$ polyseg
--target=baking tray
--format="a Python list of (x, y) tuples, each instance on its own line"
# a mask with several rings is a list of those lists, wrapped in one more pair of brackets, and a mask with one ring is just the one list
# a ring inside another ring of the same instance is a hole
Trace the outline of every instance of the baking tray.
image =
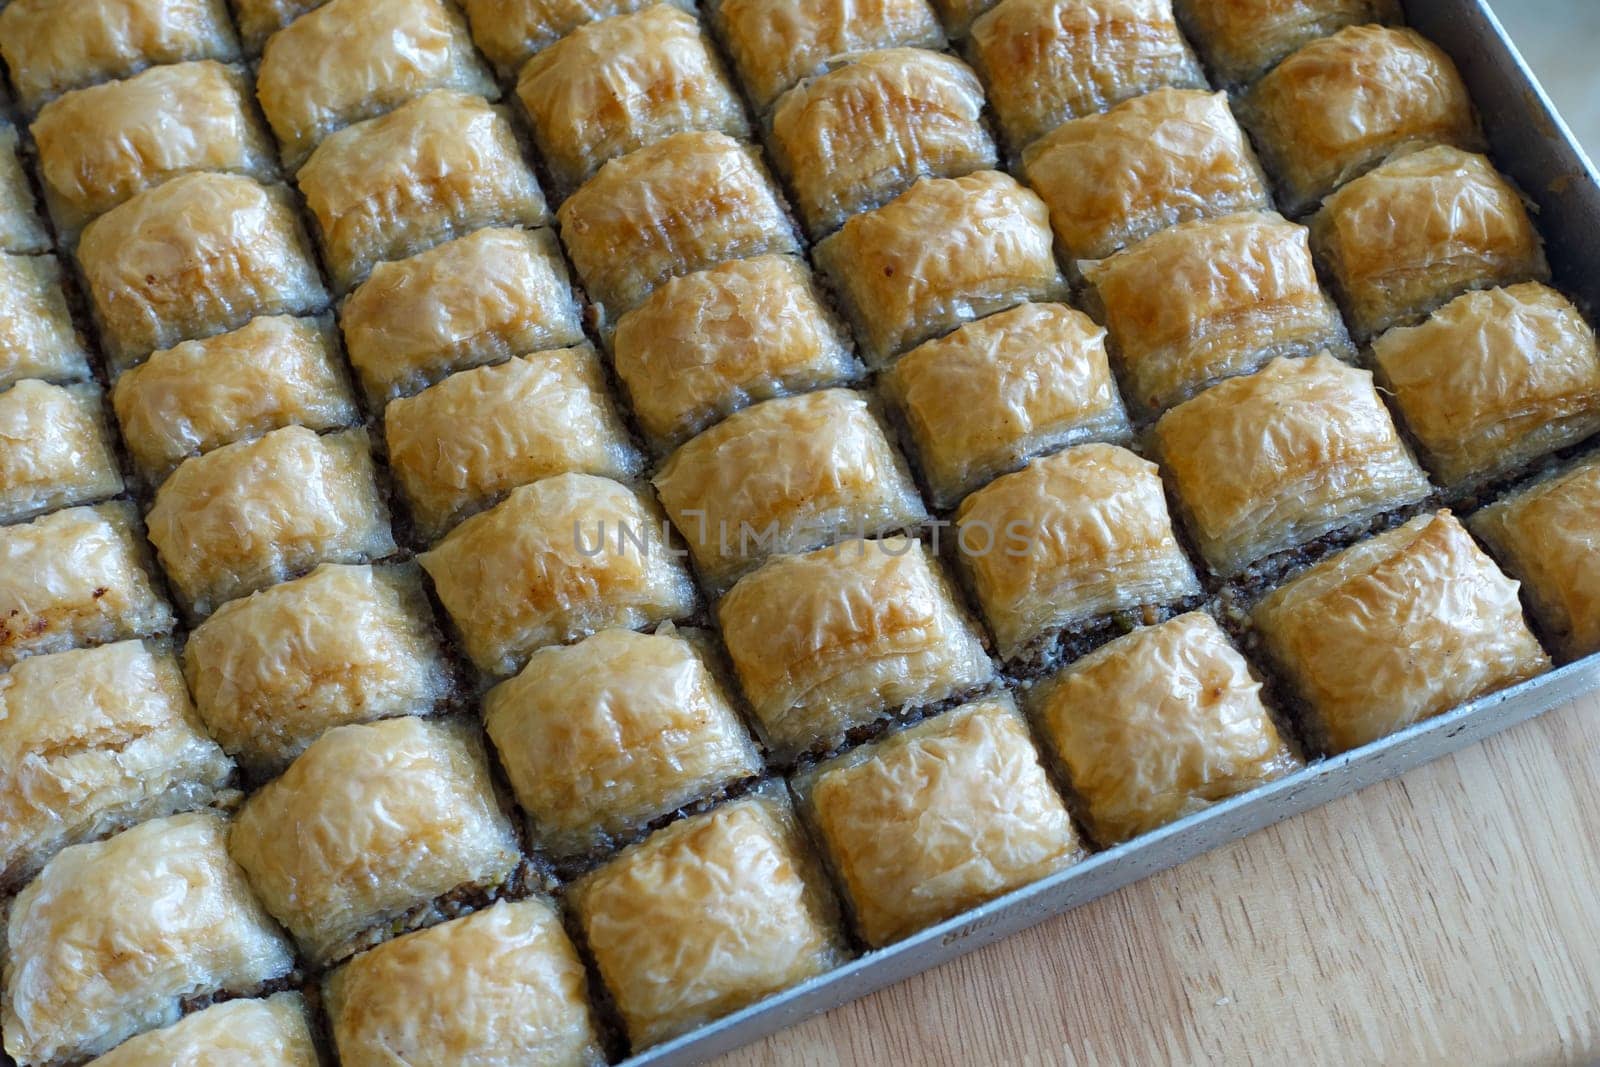
[[(1187, 817), (881, 950), (871, 951), (841, 967), (625, 1061), (627, 1067), (673, 1067), (701, 1062), (994, 942), (1138, 880), (1336, 798), (1347, 795), (1472, 744), (1600, 688), (1600, 654), (1424, 722), (1360, 750), (1312, 764), (1299, 773)], [(1484, 0), (1404, 0), (1407, 21), (1452, 56), (1466, 80), (1488, 133), (1495, 162), (1535, 201), (1556, 283), (1592, 315), (1600, 306), (1600, 178)]]

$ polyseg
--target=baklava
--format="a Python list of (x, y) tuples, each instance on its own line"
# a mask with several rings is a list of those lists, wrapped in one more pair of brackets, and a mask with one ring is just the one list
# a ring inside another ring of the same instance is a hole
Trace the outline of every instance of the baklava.
[(1325, 354), (1299, 360), (1277, 359), (1256, 374), (1222, 382), (1163, 416), (1154, 429), (1154, 441), (1200, 551), (1216, 574), (1237, 576), (1261, 560), (1422, 500), (1430, 491), (1429, 482), (1403, 442), (1367, 371), (1355, 369)]
[(816, 246), (815, 261), (831, 280), (845, 312), (853, 323), (868, 365), (879, 369), (913, 346), (984, 315), (1025, 302), (1062, 298), (1067, 286), (1055, 262), (1047, 209), (1036, 195), (1000, 171), (981, 171), (953, 179), (924, 178), (882, 208), (853, 217), (837, 232)]
[(326, 0), (228, 0), (239, 32), (243, 48), (248, 56), (258, 57), (266, 40), (300, 16), (319, 7)]
[(1027, 304), (988, 317), (918, 346), (893, 365), (880, 380), (905, 423), (935, 505), (948, 508), (992, 477), (1017, 468), (1034, 455), (1090, 440), (1120, 440), (1131, 434), (1127, 416), (1110, 370), (1103, 329), (1081, 312), (1061, 304)]
[(798, 556), (778, 556), (739, 581), (717, 606), (723, 637), (744, 692), (764, 736), (779, 761), (837, 744), (850, 732), (906, 710), (936, 704), (991, 683), (996, 673), (976, 627), (965, 615), (938, 563), (921, 541), (900, 537), (875, 540), (853, 540)]
[(0, 252), (9, 253), (34, 254), (48, 251), (52, 245), (50, 234), (39, 214), (30, 180), (22, 165), (20, 138), (17, 128), (8, 122), (0, 121)]
[(497, 903), (477, 913), (398, 938), (353, 958), (324, 982), (331, 1033), (340, 1063), (352, 1067), (385, 1067), (400, 1062), (473, 1064), (479, 1067), (511, 1067), (533, 1063), (555, 1067), (598, 1067), (606, 1062), (589, 1014), (586, 973), (555, 909), (541, 899)]
[(24, 1065), (80, 1062), (144, 1031), (177, 1023), (185, 1003), (219, 994), (250, 995), (265, 984), (289, 975), (296, 964), (290, 947), (254, 895), (225, 848), (230, 826), (220, 813), (196, 812), (152, 820), (103, 842), (77, 845), (61, 851), (10, 905), (7, 934), (3, 1020), (6, 1051)]
[(191, 633), (183, 653), (185, 673), (200, 716), (212, 736), (258, 779), (280, 771), (329, 727), (434, 711), (452, 696), (453, 678), (415, 564), (384, 566), (327, 564), (302, 577), (227, 603)]
[(997, 151), (983, 121), (984, 89), (971, 69), (953, 57), (918, 48), (896, 48), (843, 57), (835, 68), (789, 91), (780, 99), (770, 119), (769, 145), (777, 168), (795, 192), (796, 209), (814, 239), (827, 235), (853, 214), (878, 206), (905, 191), (920, 177), (954, 177), (998, 166)]
[(52, 255), (17, 255), (0, 252), (0, 388), (30, 377), (60, 382), (87, 379), (91, 374), (87, 347), (75, 327), (62, 287), (62, 273), (58, 260)]
[(459, 890), (494, 890), (510, 876), (520, 860), (514, 829), (498, 805), (481, 741), (469, 723), (403, 717), (374, 723), (337, 726), (304, 751), (284, 773), (252, 795), (238, 812), (228, 847), (273, 916), (291, 933), (312, 965), (327, 966), (362, 948), (438, 916), (440, 898)]
[(485, 725), (521, 807), (528, 814), (536, 843), (559, 860), (577, 860), (600, 851), (662, 817), (760, 773), (761, 757), (725, 692), (705, 634), (666, 627), (651, 635), (616, 629), (601, 631), (571, 646), (538, 650), (521, 673), (490, 691), (484, 702)]
[(868, 945), (878, 948), (1069, 866), (1085, 855), (1067, 810), (1052, 787), (1012, 697), (1004, 694), (970, 703), (819, 765), (797, 782), (806, 813), (816, 827), (861, 936)]
[(419, 556), (472, 661), (484, 672), (505, 677), (517, 671), (537, 647), (568, 642), (607, 627), (641, 628), (689, 615), (696, 606), (696, 594), (684, 565), (667, 537), (667, 521), (648, 499), (630, 487), (600, 476), (572, 473), (549, 478), (513, 490), (502, 503), (459, 524), (440, 544)]
[(1083, 806), (1092, 834), (1101, 846), (1114, 846), (1234, 795), (1246, 792), (1304, 766), (1282, 738), (1261, 698), (1261, 684), (1211, 615), (1193, 611), (1156, 626), (1138, 629), (1092, 652), (1038, 685), (1029, 699), (1044, 742), (1058, 760)]
[(1130, 406), (1141, 415), (1152, 415), (1189, 398), (1219, 379), (1254, 371), (1274, 357), (1307, 355), (1325, 350), (1344, 357), (1354, 354), (1337, 308), (1319, 284), (1305, 229), (1269, 212), (1238, 214), (1171, 227), (1108, 259), (1083, 265), (1095, 302), (1105, 322)]
[(1540, 239), (1520, 194), (1484, 157), (1447, 146), (1439, 146), (1395, 157), (1328, 197), (1312, 221), (1313, 244), (1331, 276), (1356, 339), (1367, 340), (1393, 326), (1413, 323), (1464, 291), (1548, 278), (1549, 270)]
[(1488, 481), (1513, 472), (1537, 458), (1600, 432), (1600, 362), (1594, 331), (1568, 299), (1540, 283), (1526, 283), (1506, 288), (1468, 293), (1445, 305), (1420, 326), (1393, 329), (1373, 342), (1373, 353), (1378, 372), (1434, 474), (1448, 487)]
[(1263, 599), (1253, 610), (1253, 624), (1294, 697), (1301, 703), (1312, 740), (1333, 754), (1356, 748), (1490, 692), (1521, 682), (1547, 670), (1551, 663), (1525, 624), (1516, 583), (1504, 575), (1448, 511), (1419, 516), (1405, 525), (1361, 543), (1308, 570)]
[(1368, 23), (1399, 23), (1403, 17), (1398, 0), (1173, 0), (1181, 23), (1214, 73), (1223, 82), (1235, 85), (1252, 81), (1305, 43), (1331, 34), (1343, 28)]
[(642, 1050), (829, 970), (847, 958), (834, 901), (780, 785), (666, 827), (575, 884), (569, 891), (589, 950), (622, 1019), (634, 1051)]
[(931, 0), (948, 34), (953, 40), (965, 37), (970, 30), (972, 22), (980, 15), (996, 5), (999, 0)]
[[(468, 18), (475, 43), (504, 77), (511, 78), (527, 59), (587, 24), (602, 19), (634, 12), (654, 5), (659, 0), (520, 0), (512, 4), (501, 0), (464, 0), (463, 7)], [(670, 0), (691, 13), (694, 9), (694, 0)]]
[(1056, 632), (1083, 630), (1117, 612), (1175, 603), (1201, 594), (1201, 586), (1174, 532), (1158, 467), (1122, 447), (1097, 443), (1077, 446), (1032, 462), (1021, 471), (1001, 477), (964, 500), (954, 518), (958, 552), (1003, 658), (1012, 659), (1027, 653)]
[(222, 604), (326, 562), (357, 562), (385, 557), (396, 550), (364, 429), (321, 436), (301, 426), (289, 426), (252, 441), (238, 442), (185, 461), (162, 485), (147, 516), (148, 533), (180, 602), (196, 616), (206, 616)]
[(13, 522), (71, 505), (89, 503), (121, 493), (123, 478), (106, 423), (103, 398), (98, 386), (88, 383), (62, 386), (27, 379), (0, 394), (0, 522)]
[(168, 1027), (135, 1037), (95, 1060), (89, 1067), (171, 1067), (174, 1063), (197, 1067), (221, 1067), (228, 1063), (249, 1063), (261, 1067), (319, 1067), (320, 1059), (302, 995), (286, 991), (263, 999), (224, 1001), (187, 1016)]

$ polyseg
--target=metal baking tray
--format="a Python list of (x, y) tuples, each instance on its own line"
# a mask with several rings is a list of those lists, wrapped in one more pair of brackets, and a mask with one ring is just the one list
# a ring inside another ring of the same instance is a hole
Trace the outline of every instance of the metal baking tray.
[[(1310, 765), (1301, 772), (1182, 819), (884, 949), (869, 952), (843, 966), (625, 1061), (628, 1067), (675, 1067), (701, 1062), (989, 944), (1143, 878), (1314, 807), (1395, 776), (1551, 710), (1600, 687), (1600, 655), (1595, 655), (1513, 688), (1476, 701), (1359, 750)], [(1600, 178), (1484, 0), (1404, 0), (1407, 21), (1449, 53), (1459, 66), (1482, 116), (1495, 162), (1535, 201), (1556, 283), (1592, 315), (1600, 306)]]

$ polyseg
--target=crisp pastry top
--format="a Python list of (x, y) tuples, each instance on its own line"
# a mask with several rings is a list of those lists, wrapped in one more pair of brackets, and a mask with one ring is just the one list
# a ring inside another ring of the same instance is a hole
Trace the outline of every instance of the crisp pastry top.
[(957, 604), (952, 589), (926, 546), (913, 539), (897, 537), (874, 540), (853, 540), (802, 555), (776, 557), (739, 581), (717, 606), (724, 639), (751, 708), (779, 759), (831, 744), (851, 729), (905, 709), (936, 703), (987, 684), (996, 673), (976, 629)]
[(1403, 526), (1363, 542), (1303, 573), (1256, 605), (1252, 619), (1277, 665), (1311, 713), (1316, 739), (1334, 753), (1358, 747), (1484, 694), (1520, 682), (1549, 669), (1550, 662), (1524, 622), (1517, 584), (1504, 575), (1448, 511), (1419, 516)]
[(257, 74), (257, 93), (262, 110), (279, 142), (287, 169), (294, 172), (325, 136), (353, 122), (379, 115), (430, 90), (446, 88), (493, 97), (499, 95), (495, 82), (476, 60), (464, 20), (443, 0), (329, 0), (274, 34), (266, 43)]
[(1328, 197), (1312, 223), (1314, 245), (1330, 270), (1353, 333), (1361, 340), (1422, 317), (1466, 289), (1549, 278), (1541, 241), (1520, 195), (1486, 158), (1445, 145), (1397, 156)]
[[(519, 0), (515, 4), (500, 0), (464, 0), (463, 6), (469, 20), (475, 43), (505, 77), (511, 77), (529, 57), (594, 21), (641, 10), (654, 5), (659, 0)], [(694, 12), (694, 0), (670, 0), (685, 10)]]
[(1469, 93), (1448, 54), (1414, 30), (1373, 25), (1347, 27), (1333, 36), (1311, 42), (1278, 65), (1249, 92), (1244, 111), (1270, 170), (1275, 174), (1291, 214), (1313, 206), (1321, 198), (1403, 146), (1442, 143), (1471, 149), (1483, 143)]
[(87, 225), (78, 247), (78, 258), (102, 331), (102, 339), (114, 365), (122, 368), (158, 348), (238, 328), (259, 314), (309, 314), (325, 308), (327, 297), (287, 189), (265, 186), (246, 176), (191, 172), (140, 193)]
[(249, 78), (242, 70), (209, 60), (153, 68), (130, 79), (79, 89), (50, 102), (41, 111), (30, 127), (38, 150), (40, 177), (57, 224), (70, 232), (134, 195), (181, 173), (227, 170), (270, 181), (277, 173), (274, 150), (254, 115)]
[(621, 1015), (634, 1050), (639, 1051), (839, 965), (845, 957), (833, 900), (781, 790), (760, 792), (666, 827), (577, 883), (571, 891), (590, 951)]
[(880, 947), (1073, 864), (1084, 855), (1070, 816), (1042, 768), (1025, 723), (1009, 693), (967, 704), (821, 765), (799, 783), (806, 806), (841, 878), (857, 925), (868, 945)]
[(484, 748), (472, 725), (461, 720), (439, 721), (406, 716), (380, 722), (335, 727), (309, 746), (283, 774), (253, 794), (239, 811), (228, 847), (275, 918), (287, 928), (315, 966), (337, 961), (373, 930), (407, 923), (436, 899), (462, 886), (493, 887), (503, 882), (520, 860), (512, 825), (497, 805)]
[(516, 92), (530, 119), (537, 147), (559, 190), (572, 191), (606, 161), (685, 130), (717, 130), (739, 139), (750, 135), (743, 107), (723, 73), (695, 17), (668, 2), (585, 25), (534, 56), (521, 68)]
[(1234, 119), (1225, 94), (1163, 88), (1121, 103), (1105, 113), (1065, 122), (1029, 146), (1023, 156), (1027, 179), (1049, 208), (1051, 224), (1065, 256), (1072, 260), (1099, 260), (1170, 225), (1239, 211), (1271, 209), (1271, 200), (1247, 139)]
[(1252, 81), (1285, 56), (1306, 43), (1327, 36), (1344, 27), (1369, 23), (1398, 23), (1403, 19), (1398, 0), (1173, 0), (1180, 21), (1221, 81), (1237, 84)]
[(265, 42), (272, 34), (283, 28), (303, 14), (322, 5), (327, 0), (230, 0), (229, 6), (233, 14), (245, 53), (249, 56), (258, 57)]
[(342, 291), (361, 281), (378, 261), (400, 259), (482, 226), (538, 226), (548, 221), (549, 213), (535, 177), (524, 160), (508, 119), (480, 96), (441, 88), (402, 105), (386, 115), (364, 121), (326, 137), (301, 169), (296, 180), (316, 221), (335, 286)]
[(1055, 263), (1047, 209), (1037, 196), (1008, 175), (995, 171), (981, 171), (953, 179), (924, 178), (883, 207), (851, 218), (839, 231), (816, 246), (816, 263), (833, 279), (840, 301), (855, 324), (868, 365), (880, 369), (912, 346), (973, 319), (1030, 300), (1046, 300), (1066, 296), (1066, 283)]
[(123, 489), (123, 479), (106, 425), (102, 395), (98, 387), (90, 383), (62, 386), (27, 379), (0, 394), (0, 521), (10, 522), (69, 505), (87, 503), (115, 495)]
[(926, 0), (812, 0), (800, 5), (788, 0), (714, 0), (710, 14), (745, 89), (758, 111), (764, 111), (785, 91), (808, 76), (821, 72), (833, 58), (841, 55), (903, 46), (939, 49), (946, 43), (937, 18)]
[(858, 536), (914, 526), (928, 517), (903, 459), (891, 444), (864, 394), (847, 389), (834, 389), (762, 402), (735, 414), (681, 446), (660, 469), (653, 480), (664, 507), (688, 545), (703, 581), (719, 589), (770, 554), (801, 552), (855, 532)]
[(499, 902), (479, 912), (392, 940), (352, 959), (329, 978), (326, 987), (331, 1029), (340, 1062), (351, 1067), (390, 1067), (397, 1062), (468, 1063), (482, 1067), (515, 1067), (534, 1063), (556, 1067), (595, 1067), (606, 1062), (590, 1021), (586, 973), (553, 906), (536, 898), (512, 902)]
[(1277, 359), (1255, 374), (1222, 382), (1164, 415), (1154, 430), (1155, 441), (1202, 554), (1217, 574), (1237, 575), (1260, 559), (1426, 497), (1431, 486), (1408, 451), (1373, 384), (1372, 374), (1322, 354), (1304, 359)]
[(957, 546), (1003, 657), (1014, 658), (1055, 629), (1080, 627), (1114, 612), (1146, 605), (1171, 603), (1202, 592), (1194, 571), (1175, 536), (1158, 467), (1120, 446), (1096, 443), (1077, 446), (1034, 461), (1019, 472), (1003, 476), (965, 499), (955, 515)]
[(7, 1052), (24, 1064), (74, 1061), (104, 1052), (136, 1033), (177, 1022), (184, 1001), (221, 992), (249, 993), (265, 982), (287, 975), (296, 965), (290, 948), (226, 852), (228, 821), (216, 812), (197, 812), (149, 821), (104, 842), (77, 845), (60, 852), (10, 905), (2, 1021)]
[(320, 1061), (302, 995), (287, 991), (264, 999), (224, 1001), (188, 1016), (169, 1027), (137, 1036), (91, 1062), (90, 1067), (168, 1067), (179, 1063), (191, 1067), (225, 1067), (246, 1062), (262, 1067), (318, 1067)]
[(1432, 469), (1448, 486), (1505, 473), (1538, 456), (1582, 439), (1600, 429), (1600, 361), (1594, 331), (1570, 301), (1556, 291), (1536, 282), (1467, 294), (1446, 305), (1417, 327), (1392, 329), (1373, 343), (1374, 359)]
[(158, 491), (146, 519), (150, 535), (179, 599), (198, 616), (208, 615), (225, 601), (247, 594), (323, 562), (347, 562), (384, 557), (395, 551), (386, 508), (377, 484), (366, 431), (359, 429), (321, 436), (304, 427), (290, 425), (255, 440), (235, 443), (183, 462)]
[(795, 191), (797, 209), (813, 237), (825, 236), (851, 215), (881, 204), (907, 190), (918, 177), (952, 177), (997, 166), (996, 148), (983, 122), (984, 89), (971, 69), (954, 57), (918, 48), (891, 48), (842, 58), (835, 68), (785, 93), (771, 114), (769, 143), (777, 165)]
[(0, 252), (0, 387), (31, 377), (62, 381), (91, 377), (87, 350), (76, 330), (61, 287), (61, 268), (53, 255), (19, 255)]
[(258, 778), (279, 771), (327, 729), (343, 724), (431, 711), (451, 693), (452, 678), (415, 565), (384, 567), (327, 564), (302, 577), (227, 603), (191, 633), (184, 651), (185, 672), (200, 714), (212, 736)]
[(789, 219), (754, 150), (719, 132), (682, 132), (610, 162), (561, 205), (558, 215), (569, 256), (606, 322), (634, 307), (665, 280), (731, 260), (775, 252), (800, 251)]
[(666, 281), (636, 308), (619, 319), (611, 341), (612, 363), (642, 428), (658, 447), (670, 447), (736, 410), (762, 399), (843, 382), (861, 370), (851, 354), (849, 337), (828, 310), (803, 260), (794, 256), (773, 254), (725, 263)]
[(642, 464), (610, 399), (601, 365), (592, 348), (586, 344), (574, 348), (540, 353), (457, 373), (414, 397), (395, 400), (384, 412), (389, 462), (422, 535), (432, 541), (457, 521), (489, 505), (512, 488), (571, 470), (622, 479), (637, 474)]
[(1206, 89), (1205, 77), (1173, 19), (1172, 0), (1003, 0), (972, 24), (970, 48), (1011, 151), (1016, 152), (1066, 120), (1089, 115), (1162, 86)]
[(1265, 211), (1192, 222), (1166, 229), (1109, 259), (1084, 266), (1108, 327), (1131, 408), (1150, 415), (1188, 398), (1218, 379), (1252, 372), (1274, 356), (1306, 355), (1325, 349), (1340, 355), (1353, 354), (1337, 309), (1319, 284), (1305, 228)]
[(1099, 844), (1110, 847), (1302, 767), (1302, 762), (1285, 743), (1261, 699), (1261, 685), (1211, 615), (1193, 611), (1156, 626), (1137, 629), (1079, 660), (1034, 691), (1033, 704), (1045, 741), (1056, 753), (1075, 793), (1084, 799), (1092, 831)]
[(538, 843), (559, 858), (579, 857), (729, 784), (760, 773), (761, 758), (709, 662), (710, 653), (704, 635), (666, 627), (651, 636), (620, 629), (603, 630), (571, 646), (540, 649), (520, 674), (491, 690), (484, 702), (485, 724), (522, 808), (529, 814)]
[(330, 324), (314, 319), (262, 315), (237, 330), (155, 352), (145, 362), (120, 374), (110, 396), (128, 451), (148, 484), (158, 485), (184, 458), (289, 425), (300, 425), (319, 432), (352, 425), (361, 417), (339, 362)]
[(418, 557), (460, 633), (465, 651), (481, 670), (506, 677), (519, 669), (533, 649), (566, 642), (607, 627), (638, 628), (688, 615), (697, 602), (687, 571), (666, 540), (665, 518), (634, 489), (603, 477), (571, 472), (520, 487), (494, 508), (464, 521), (432, 549)]
[(38, 212), (31, 184), (20, 158), (20, 136), (16, 128), (8, 122), (0, 121), (0, 252), (17, 253), (40, 253), (48, 251), (52, 246), (50, 234)]
[(943, 337), (923, 343), (894, 364), (881, 380), (905, 419), (936, 505), (949, 507), (984, 480), (1053, 447), (1097, 437), (1116, 438), (1129, 433), (1127, 417), (1111, 373), (1105, 346), (1105, 331), (1082, 312), (1062, 304), (1029, 303), (968, 324)]

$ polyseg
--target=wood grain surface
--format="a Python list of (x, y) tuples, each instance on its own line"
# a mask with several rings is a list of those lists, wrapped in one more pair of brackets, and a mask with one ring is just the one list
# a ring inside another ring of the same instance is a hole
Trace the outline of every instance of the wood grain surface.
[(1600, 698), (1592, 696), (1433, 764), (1291, 820), (1092, 903), (996, 945), (802, 1024), (718, 1061), (725, 1067), (768, 1065), (1295, 1063), (1600, 1063)]

